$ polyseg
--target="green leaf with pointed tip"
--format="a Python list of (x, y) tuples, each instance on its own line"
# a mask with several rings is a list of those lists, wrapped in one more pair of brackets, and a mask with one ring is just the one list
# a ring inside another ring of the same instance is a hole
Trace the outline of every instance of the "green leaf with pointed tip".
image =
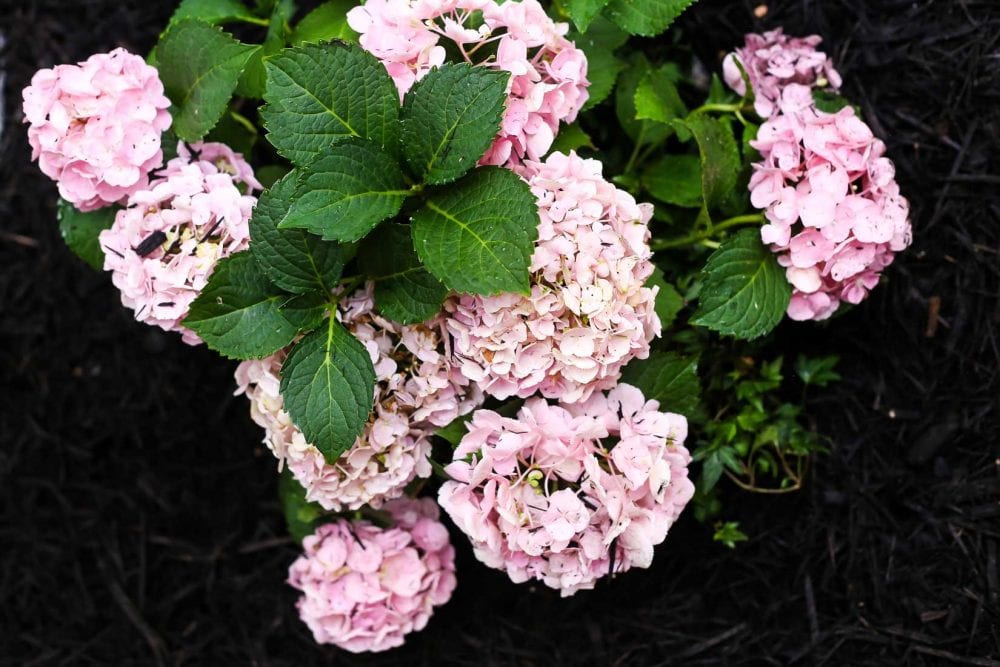
[(697, 155), (666, 155), (645, 170), (642, 176), (642, 186), (657, 200), (677, 206), (688, 208), (701, 208), (703, 204), (703, 190), (701, 161)]
[(586, 32), (590, 24), (600, 13), (603, 8), (608, 4), (610, 0), (567, 0), (565, 6), (570, 17), (580, 32)]
[(317, 447), (329, 463), (334, 464), (341, 454), (352, 446), (365, 427), (374, 404), (373, 398), (375, 374), (369, 354), (363, 344), (358, 340), (334, 318), (330, 317), (323, 326), (302, 338), (291, 350), (282, 367), (280, 390), (285, 408), (308, 442)]
[(100, 232), (111, 227), (119, 209), (115, 207), (108, 207), (89, 212), (82, 212), (61, 198), (58, 203), (57, 212), (60, 232), (66, 244), (72, 252), (94, 269), (103, 270), (105, 256), (99, 241)]
[(741, 168), (740, 154), (730, 124), (700, 113), (694, 114), (683, 120), (675, 120), (673, 124), (682, 126), (691, 132), (697, 142), (701, 159), (702, 186), (705, 206), (710, 210), (715, 210), (732, 194), (737, 184)]
[(291, 38), (292, 45), (297, 46), (304, 43), (317, 43), (336, 39), (348, 42), (357, 42), (357, 35), (348, 25), (346, 16), (348, 11), (358, 4), (355, 0), (328, 0), (309, 13), (295, 26)]
[(651, 120), (663, 123), (668, 123), (677, 118), (687, 115), (687, 108), (681, 99), (676, 86), (676, 74), (671, 67), (665, 67), (649, 70), (640, 81), (635, 93), (634, 102), (637, 120)]
[(437, 67), (415, 84), (405, 97), (402, 113), (402, 143), (406, 159), (415, 174), (427, 184), (441, 184), (453, 181), (469, 171), (483, 155), (497, 135), (507, 98), (508, 72), (462, 64)]
[(659, 142), (668, 137), (673, 131), (672, 127), (656, 121), (637, 119), (636, 96), (640, 84), (647, 75), (653, 70), (643, 54), (639, 53), (633, 55), (631, 66), (623, 72), (618, 83), (615, 100), (616, 113), (623, 128), (632, 140), (640, 146)]
[(434, 434), (446, 440), (452, 447), (457, 447), (461, 440), (468, 432), (467, 424), (471, 419), (473, 415), (470, 413), (458, 417), (445, 426), (438, 429)]
[(325, 153), (331, 144), (353, 137), (367, 138), (391, 155), (399, 155), (399, 95), (383, 64), (358, 46), (339, 43), (307, 44), (284, 51), (266, 60), (267, 82), (264, 98), (267, 103), (261, 110), (261, 116), (268, 133), (268, 139), (278, 152), (297, 165), (303, 165)]
[(700, 292), (700, 305), (690, 323), (706, 327), (722, 334), (744, 339), (754, 339), (771, 331), (782, 320), (790, 300), (791, 288), (786, 279), (784, 269), (778, 264), (774, 254), (762, 243), (758, 229), (743, 229), (726, 240), (709, 258), (703, 271), (704, 283)]
[(624, 30), (631, 34), (643, 36), (654, 36), (664, 31), (690, 6), (698, 0), (611, 0), (605, 10), (605, 14)]
[(167, 96), (172, 101), (173, 129), (182, 140), (189, 142), (198, 141), (214, 127), (225, 110), (249, 59), (259, 47), (240, 43), (219, 29), (199, 20), (183, 19), (172, 25), (161, 39), (154, 52), (160, 78)]
[(249, 59), (245, 70), (241, 76), (236, 91), (237, 95), (255, 99), (262, 98), (266, 89), (266, 72), (263, 60), (281, 51), (286, 46), (286, 26), (295, 11), (294, 0), (280, 0), (275, 5), (268, 23), (268, 29), (263, 43), (256, 53)]
[(279, 229), (306, 229), (327, 239), (348, 242), (362, 238), (380, 222), (397, 214), (410, 191), (402, 172), (393, 159), (366, 140), (354, 138), (332, 145), (322, 157), (299, 169), (298, 186), (287, 214), (278, 225)]
[(659, 400), (661, 411), (679, 413), (690, 419), (698, 413), (701, 388), (697, 372), (698, 358), (681, 356), (672, 352), (653, 351), (646, 360), (633, 360), (623, 371), (621, 382), (639, 388), (647, 400)]
[(284, 176), (260, 196), (249, 223), (251, 237), (250, 250), (270, 280), (283, 289), (295, 293), (304, 293), (317, 290), (328, 294), (336, 286), (345, 262), (340, 246), (303, 231), (295, 229), (278, 229), (278, 223), (285, 217), (297, 187), (296, 172)]
[(280, 313), (280, 306), (288, 297), (277, 290), (269, 281), (250, 252), (241, 252), (219, 261), (212, 273), (206, 286), (192, 304), (183, 324), (199, 335), (210, 348), (229, 358), (238, 359), (264, 358), (289, 344), (297, 333), (297, 328)]
[(610, 94), (621, 71), (628, 65), (615, 55), (615, 51), (627, 41), (628, 35), (602, 16), (598, 16), (590, 25), (585, 34), (571, 33), (566, 36), (586, 54), (588, 63), (589, 96), (583, 110), (591, 108), (606, 99)]
[(361, 270), (375, 281), (375, 302), (381, 313), (389, 319), (404, 324), (423, 322), (437, 314), (449, 290), (423, 267), (415, 252), (408, 227), (397, 224), (387, 224), (381, 226), (366, 238), (358, 253), (358, 259)]
[(218, 24), (236, 21), (255, 21), (256, 18), (243, 3), (238, 0), (183, 0), (175, 11), (170, 20), (170, 25), (184, 19), (195, 19), (212, 24)]
[(584, 148), (596, 149), (590, 136), (587, 132), (582, 129), (578, 123), (574, 123), (561, 128), (553, 143), (550, 152), (558, 152), (566, 154), (570, 152)]
[(535, 198), (527, 184), (511, 171), (495, 167), (481, 167), (447, 190), (433, 194), (412, 219), (411, 230), (417, 255), (429, 271), (453, 291), (487, 295), (508, 292), (527, 293), (529, 288), (529, 266), (538, 232), (539, 217)]

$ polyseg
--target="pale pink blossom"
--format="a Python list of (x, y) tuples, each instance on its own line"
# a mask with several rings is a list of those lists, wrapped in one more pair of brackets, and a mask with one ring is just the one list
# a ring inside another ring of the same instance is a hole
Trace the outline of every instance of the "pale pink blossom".
[(532, 257), (530, 294), (507, 293), (496, 296), (457, 295), (446, 302), (447, 326), (462, 373), (496, 398), (527, 397), (535, 393), (569, 402), (585, 400), (593, 391), (614, 387), (625, 364), (634, 358), (647, 358), (651, 340), (660, 334), (660, 323), (654, 308), (656, 289), (643, 286), (653, 271), (648, 226), (653, 207), (636, 203), (633, 197), (602, 178), (600, 162), (554, 152), (545, 162), (526, 162), (528, 181), (537, 199), (540, 214), (539, 237)]
[(119, 48), (105, 54), (96, 54), (77, 65), (64, 64), (38, 71), (23, 92), (24, 121), (30, 124), (28, 134), (33, 160), (38, 160), (40, 169), (57, 183), (61, 197), (83, 212), (123, 201), (137, 191), (146, 188), (150, 171), (162, 165), (161, 134), (171, 125), (170, 102), (166, 97), (156, 69), (146, 64), (142, 58)]
[(723, 63), (723, 72), (726, 83), (739, 95), (746, 95), (746, 84), (740, 66), (745, 70), (755, 97), (755, 109), (760, 116), (766, 119), (776, 113), (783, 89), (789, 84), (801, 84), (812, 87), (839, 89), (843, 80), (826, 54), (815, 48), (823, 41), (817, 34), (803, 38), (784, 36), (782, 28), (761, 34), (746, 34), (744, 46), (727, 55)]
[(471, 541), (477, 558), (488, 566), (506, 571), (514, 583), (536, 579), (566, 595), (592, 588), (600, 577), (651, 564), (654, 547), (662, 542), (695, 490), (688, 476), (689, 453), (682, 444), (688, 432), (685, 417), (660, 411), (658, 401), (646, 401), (639, 389), (621, 383), (606, 394), (597, 391), (584, 403), (553, 405), (538, 397), (529, 399), (512, 419), (486, 409), (475, 412), (446, 472), (453, 478), (441, 487), (438, 502)]
[(886, 148), (849, 106), (834, 114), (824, 113), (811, 104), (809, 87), (793, 83), (784, 87), (777, 112), (762, 125), (753, 146), (762, 154), (762, 161), (755, 164), (750, 184), (752, 205), (765, 211), (767, 222), (761, 230), (762, 239), (777, 255), (794, 290), (787, 314), (794, 320), (824, 320), (833, 314), (842, 302), (858, 304), (878, 282), (882, 270), (892, 262), (896, 253), (910, 246), (912, 236), (908, 202), (901, 194), (892, 162), (885, 156)]
[(195, 333), (181, 324), (191, 304), (205, 286), (217, 262), (224, 257), (247, 248), (249, 243), (249, 221), (256, 198), (250, 193), (261, 188), (244, 158), (221, 143), (186, 144), (178, 143), (178, 155), (142, 189), (131, 192), (126, 209), (119, 210), (111, 228), (100, 233), (99, 241), (105, 256), (104, 269), (112, 272), (112, 282), (120, 290), (123, 305), (134, 310), (136, 319), (172, 331), (180, 332), (184, 341), (193, 345), (201, 342)]
[(519, 170), (524, 159), (539, 160), (547, 153), (562, 122), (571, 123), (588, 98), (587, 63), (585, 54), (565, 38), (569, 25), (552, 21), (537, 0), (496, 2), (492, 0), (369, 0), (348, 12), (348, 22), (355, 31), (361, 33), (360, 45), (384, 63), (402, 96), (433, 68), (444, 64), (450, 48), (462, 61), (511, 72), (508, 101), (497, 139), (481, 160), (482, 164), (505, 165)]
[(333, 464), (295, 427), (280, 395), (280, 369), (286, 353), (280, 352), (262, 360), (243, 361), (236, 370), (237, 393), (246, 393), (250, 401), (252, 419), (266, 430), (264, 442), (306, 490), (306, 498), (330, 510), (356, 509), (366, 504), (378, 507), (386, 500), (400, 496), (412, 479), (430, 477), (430, 437), (436, 429), (473, 410), (482, 401), (482, 393), (453, 366), (440, 317), (420, 325), (401, 325), (383, 318), (375, 310), (371, 283), (340, 301), (336, 317), (366, 346), (376, 374), (372, 416), (356, 443)]
[(304, 553), (290, 566), (288, 583), (302, 593), (297, 604), (300, 616), (312, 632), (317, 643), (334, 645), (353, 653), (382, 651), (402, 645), (407, 634), (424, 628), (436, 608), (449, 600), (456, 585), (454, 555), (445, 527), (439, 522), (439, 511), (432, 499), (400, 499), (387, 502), (383, 508), (392, 520), (391, 527), (381, 528), (365, 520), (340, 519), (320, 526), (303, 540)]

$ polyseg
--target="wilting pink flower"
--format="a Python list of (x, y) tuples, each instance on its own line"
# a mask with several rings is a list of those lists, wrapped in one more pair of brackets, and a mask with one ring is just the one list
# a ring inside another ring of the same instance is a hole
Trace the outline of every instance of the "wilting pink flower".
[(661, 412), (657, 401), (646, 401), (638, 389), (622, 383), (607, 393), (594, 393), (586, 402), (554, 406), (540, 398), (529, 399), (513, 419), (485, 409), (475, 412), (446, 472), (453, 478), (440, 488), (439, 503), (458, 526), (471, 539), (476, 557), (490, 567), (505, 570), (514, 582), (537, 579), (567, 595), (592, 587), (601, 576), (651, 564), (654, 546), (661, 543), (695, 490), (686, 470), (691, 458), (683, 445), (688, 425), (681, 415)]
[(119, 48), (107, 54), (96, 54), (77, 65), (62, 65), (38, 71), (23, 92), (24, 121), (30, 124), (28, 136), (32, 149), (32, 160), (37, 159), (41, 170), (58, 184), (60, 195), (83, 212), (119, 202), (147, 185), (149, 172), (162, 164), (161, 135), (171, 124), (169, 105), (156, 69), (147, 65), (142, 58)]
[(539, 391), (546, 397), (572, 402), (586, 399), (593, 391), (613, 387), (627, 361), (648, 356), (650, 341), (660, 333), (660, 323), (654, 309), (656, 289), (643, 287), (653, 270), (648, 242), (651, 205), (637, 204), (631, 195), (602, 179), (600, 162), (554, 152), (544, 163), (527, 162), (528, 180), (538, 202), (540, 217), (539, 236), (532, 259), (530, 295), (504, 294), (497, 296), (458, 295), (446, 302), (447, 325), (463, 374), (496, 398), (527, 397)]
[(180, 332), (184, 341), (192, 345), (200, 343), (198, 336), (181, 324), (192, 302), (205, 286), (217, 262), (222, 258), (247, 248), (249, 241), (249, 221), (256, 198), (248, 193), (261, 188), (245, 159), (225, 145), (216, 143), (193, 144), (189, 147), (179, 142), (178, 155), (142, 189), (131, 193), (126, 208), (118, 212), (111, 228), (100, 233), (99, 241), (105, 255), (104, 269), (112, 272), (112, 281), (121, 293), (123, 305), (135, 310), (135, 318), (170, 331)]
[(430, 476), (430, 437), (434, 430), (473, 410), (482, 400), (482, 393), (451, 364), (447, 338), (440, 317), (420, 325), (400, 325), (376, 314), (371, 283), (341, 301), (336, 317), (367, 347), (376, 375), (373, 412), (360, 438), (333, 464), (328, 463), (321, 452), (294, 426), (279, 393), (281, 365), (286, 353), (280, 352), (262, 360), (243, 361), (236, 370), (238, 393), (246, 393), (251, 402), (251, 417), (266, 430), (264, 442), (305, 488), (307, 499), (331, 510), (356, 509), (368, 503), (378, 508), (385, 500), (400, 496), (410, 480)]
[(834, 114), (821, 112), (812, 105), (809, 87), (792, 83), (784, 88), (777, 113), (761, 126), (757, 140), (751, 143), (762, 155), (762, 161), (755, 164), (750, 184), (752, 205), (765, 211), (768, 222), (761, 230), (762, 239), (778, 254), (779, 263), (786, 268), (786, 275), (794, 290), (787, 314), (795, 320), (822, 320), (833, 314), (842, 302), (859, 303), (878, 282), (881, 271), (893, 261), (895, 253), (910, 246), (912, 234), (907, 200), (901, 196), (892, 162), (885, 156), (886, 148), (849, 106)]
[(424, 629), (435, 608), (449, 601), (456, 584), (453, 548), (446, 529), (439, 521), (438, 509), (432, 499), (403, 499), (389, 501), (383, 508), (394, 522), (390, 528), (381, 528), (366, 521), (341, 519), (321, 526), (303, 541), (304, 552), (289, 569), (289, 584), (302, 592), (297, 605), (301, 617), (310, 629), (318, 643), (331, 644), (355, 653), (383, 651), (403, 644), (406, 634)]
[(723, 72), (726, 83), (739, 95), (746, 95), (746, 85), (739, 64), (745, 70), (755, 96), (755, 109), (761, 117), (768, 118), (774, 114), (783, 89), (789, 84), (800, 84), (812, 87), (839, 89), (843, 81), (826, 54), (816, 49), (823, 39), (815, 35), (802, 38), (785, 36), (779, 28), (762, 34), (746, 34), (744, 46), (727, 55), (723, 63)]
[(369, 0), (347, 13), (350, 26), (361, 34), (360, 45), (384, 63), (402, 96), (433, 68), (444, 63), (447, 56), (446, 45), (454, 49), (463, 61), (511, 72), (508, 102), (497, 140), (481, 160), (482, 164), (505, 165), (518, 169), (524, 159), (538, 160), (549, 151), (560, 122), (572, 122), (588, 98), (587, 63), (585, 54), (565, 38), (569, 25), (552, 21), (537, 0), (496, 2), (492, 0)]

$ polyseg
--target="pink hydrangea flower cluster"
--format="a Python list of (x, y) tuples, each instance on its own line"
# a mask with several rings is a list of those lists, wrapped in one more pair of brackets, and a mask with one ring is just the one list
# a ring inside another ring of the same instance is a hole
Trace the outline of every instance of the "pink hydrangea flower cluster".
[(844, 302), (857, 304), (878, 284), (881, 271), (893, 261), (895, 253), (909, 247), (912, 237), (908, 202), (900, 193), (893, 164), (885, 155), (886, 147), (857, 116), (853, 108), (846, 107), (835, 114), (820, 112), (813, 104), (809, 87), (792, 83), (781, 93), (780, 112), (763, 124), (753, 145), (762, 155), (762, 162), (755, 164), (750, 184), (752, 205), (764, 210), (768, 222), (761, 230), (762, 239), (771, 246), (794, 289), (788, 312), (792, 320), (827, 319)]
[(456, 585), (454, 554), (446, 528), (439, 521), (438, 509), (432, 499), (400, 499), (388, 502), (383, 508), (393, 520), (393, 527), (381, 528), (366, 521), (339, 520), (321, 526), (303, 541), (304, 553), (289, 569), (289, 583), (303, 593), (297, 604), (301, 618), (313, 633), (316, 642), (332, 644), (351, 652), (382, 651), (402, 645), (406, 634), (424, 628), (435, 608), (449, 601)]
[(755, 109), (762, 118), (768, 118), (777, 112), (782, 90), (790, 83), (839, 89), (842, 83), (841, 77), (826, 54), (816, 48), (823, 40), (817, 35), (802, 38), (785, 36), (779, 28), (762, 34), (746, 34), (744, 47), (728, 54), (723, 63), (723, 72), (726, 83), (739, 95), (746, 95), (746, 84), (739, 66), (745, 70), (755, 96)]
[(347, 13), (350, 27), (361, 34), (360, 44), (384, 63), (402, 96), (434, 67), (445, 63), (446, 51), (441, 38), (450, 42), (465, 61), (510, 72), (509, 98), (498, 137), (480, 163), (519, 168), (523, 159), (539, 160), (551, 147), (560, 122), (572, 122), (588, 98), (587, 63), (585, 54), (565, 38), (569, 25), (552, 21), (537, 0), (496, 2), (492, 0), (369, 0)]
[(280, 369), (286, 353), (280, 352), (262, 360), (243, 361), (236, 370), (238, 393), (246, 393), (251, 402), (251, 417), (266, 430), (265, 443), (306, 489), (306, 498), (329, 510), (357, 509), (366, 503), (378, 508), (385, 500), (401, 496), (406, 485), (416, 477), (429, 477), (432, 469), (428, 460), (434, 430), (473, 410), (482, 400), (482, 393), (452, 365), (440, 318), (421, 325), (401, 325), (379, 316), (374, 309), (372, 283), (340, 301), (337, 317), (367, 348), (376, 373), (373, 415), (358, 441), (333, 464), (328, 463), (321, 452), (294, 426), (280, 395)]
[(554, 152), (544, 163), (527, 162), (529, 184), (538, 201), (540, 217), (539, 236), (531, 262), (532, 281), (529, 295), (507, 293), (496, 296), (457, 295), (446, 302), (447, 325), (463, 374), (496, 398), (527, 397), (540, 391), (544, 396), (568, 402), (584, 401), (596, 390), (612, 388), (630, 359), (648, 357), (650, 341), (660, 334), (660, 323), (653, 307), (657, 289), (643, 286), (653, 271), (648, 226), (653, 207), (636, 203), (633, 197), (602, 178), (600, 162)]
[(192, 302), (205, 286), (217, 262), (224, 257), (247, 248), (249, 243), (249, 221), (256, 198), (247, 192), (261, 189), (248, 162), (223, 143), (178, 144), (178, 155), (142, 189), (131, 194), (126, 208), (118, 212), (111, 228), (100, 233), (99, 241), (105, 255), (104, 269), (112, 272), (112, 282), (120, 290), (123, 305), (135, 310), (135, 319), (172, 331), (180, 332), (184, 341), (193, 345), (202, 342), (195, 333), (181, 324)]
[[(513, 419), (488, 410), (476, 411), (446, 471), (452, 478), (439, 491), (439, 502), (459, 528), (470, 537), (477, 558), (490, 567), (504, 569), (516, 584), (535, 578), (567, 595), (592, 587), (601, 576), (651, 564), (654, 546), (661, 543), (695, 490), (686, 470), (691, 459), (683, 444), (688, 429), (685, 417), (659, 411), (658, 401), (646, 401), (638, 389), (622, 383), (608, 393), (596, 393), (583, 403), (553, 406), (541, 398), (529, 399)], [(606, 444), (608, 438), (616, 439), (611, 447)]]
[(146, 64), (142, 58), (119, 48), (105, 54), (96, 54), (77, 65), (64, 64), (38, 71), (23, 92), (24, 121), (30, 124), (28, 134), (33, 160), (37, 158), (41, 171), (57, 182), (60, 195), (83, 212), (122, 201), (147, 185), (149, 172), (161, 165), (163, 156), (160, 145), (161, 133), (171, 125), (169, 105), (156, 69)]

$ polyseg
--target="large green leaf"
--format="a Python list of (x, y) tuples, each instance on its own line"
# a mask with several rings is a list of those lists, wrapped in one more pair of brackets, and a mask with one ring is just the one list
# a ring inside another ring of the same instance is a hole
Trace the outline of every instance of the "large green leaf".
[(642, 176), (642, 185), (653, 197), (662, 202), (688, 208), (701, 208), (703, 204), (702, 166), (699, 156), (685, 154), (681, 155), (666, 155), (645, 170)]
[(249, 223), (251, 238), (250, 249), (269, 278), (278, 286), (293, 293), (304, 293), (316, 290), (328, 293), (335, 287), (344, 265), (344, 259), (340, 246), (303, 231), (295, 229), (280, 230), (277, 225), (285, 216), (297, 187), (295, 172), (286, 175), (260, 196)]
[(349, 10), (358, 4), (355, 0), (328, 0), (306, 15), (295, 27), (291, 37), (291, 42), (294, 47), (304, 43), (316, 43), (336, 39), (348, 42), (357, 41), (357, 35), (348, 25), (346, 15)]
[(437, 184), (451, 182), (469, 171), (483, 155), (497, 134), (507, 98), (508, 72), (462, 64), (446, 65), (431, 71), (407, 93), (402, 112), (402, 142), (406, 159), (414, 173), (426, 183)]
[(698, 145), (701, 158), (702, 186), (705, 206), (710, 210), (716, 209), (731, 196), (737, 184), (741, 168), (740, 154), (730, 124), (700, 113), (673, 122), (690, 131)]
[(155, 59), (166, 94), (172, 102), (173, 129), (182, 140), (192, 142), (200, 140), (218, 121), (225, 110), (249, 59), (259, 47), (240, 43), (219, 29), (199, 20), (183, 19), (171, 26), (164, 35), (155, 50)]
[(105, 257), (99, 242), (100, 232), (111, 227), (119, 209), (115, 207), (107, 207), (88, 212), (81, 212), (68, 202), (60, 199), (58, 205), (57, 214), (61, 235), (71, 251), (93, 268), (99, 270), (103, 269)]
[(331, 144), (352, 137), (367, 138), (392, 155), (398, 155), (399, 129), (399, 98), (395, 87), (384, 66), (373, 56), (357, 46), (339, 43), (307, 44), (284, 51), (266, 61), (267, 83), (264, 99), (267, 103), (260, 112), (270, 140), (279, 153), (298, 165), (303, 165), (326, 152)]
[(582, 33), (586, 32), (590, 24), (598, 15), (601, 11), (609, 2), (609, 0), (566, 0), (565, 7), (577, 28)]
[(224, 259), (217, 264), (206, 286), (192, 304), (183, 324), (197, 333), (210, 348), (229, 358), (239, 359), (262, 358), (289, 344), (297, 333), (297, 328), (282, 315), (279, 308), (288, 297), (277, 290), (269, 281), (250, 252), (242, 252)]
[(243, 21), (256, 22), (257, 18), (253, 15), (243, 3), (238, 0), (183, 0), (175, 11), (169, 22), (172, 24), (184, 19), (196, 19), (208, 23), (217, 24), (235, 21)]
[(348, 242), (360, 239), (380, 222), (398, 213), (409, 192), (403, 173), (393, 159), (369, 141), (352, 137), (329, 148), (324, 155), (299, 170), (298, 186), (288, 213), (279, 224), (280, 229), (306, 229), (327, 239)]
[(588, 30), (583, 34), (571, 32), (567, 37), (587, 55), (588, 66), (587, 77), (590, 83), (588, 89), (589, 97), (583, 109), (586, 110), (600, 103), (609, 96), (621, 71), (626, 67), (626, 63), (615, 55), (615, 51), (627, 41), (628, 35), (608, 20), (599, 15), (590, 25)]
[(286, 27), (295, 10), (294, 0), (279, 0), (275, 5), (268, 23), (268, 28), (264, 41), (261, 46), (248, 61), (246, 68), (240, 78), (236, 91), (238, 95), (257, 99), (262, 98), (266, 89), (266, 72), (264, 64), (264, 59), (274, 55), (283, 49), (286, 44), (287, 32)]
[(746, 339), (753, 339), (770, 332), (782, 319), (790, 300), (791, 288), (773, 253), (761, 242), (758, 229), (743, 229), (728, 239), (710, 256), (703, 271), (704, 279), (700, 294), (700, 306), (691, 321), (694, 325), (704, 326), (725, 335)]
[(690, 6), (698, 0), (611, 0), (604, 11), (616, 24), (631, 34), (645, 36), (654, 36), (664, 31)]
[(633, 360), (623, 371), (621, 382), (639, 388), (647, 399), (660, 401), (660, 411), (679, 413), (691, 419), (698, 411), (701, 387), (697, 371), (698, 358), (682, 356), (671, 352), (653, 351), (647, 360)]
[(307, 440), (319, 449), (330, 464), (334, 463), (340, 455), (352, 446), (365, 427), (374, 404), (375, 371), (365, 346), (332, 317), (328, 317), (325, 325), (307, 335), (292, 348), (282, 367), (280, 388), (285, 409)]
[(538, 232), (539, 217), (535, 199), (526, 183), (511, 171), (494, 167), (484, 167), (478, 169), (448, 190), (433, 194), (412, 218), (412, 235), (417, 254), (429, 271), (452, 290), (478, 294), (495, 294), (503, 292), (527, 293), (529, 286), (529, 266)]
[(382, 314), (392, 320), (405, 324), (425, 321), (440, 311), (442, 303), (448, 292), (447, 288), (423, 267), (414, 250), (409, 229), (405, 226), (397, 224), (387, 224), (381, 226), (366, 238), (358, 253), (358, 260), (362, 271), (375, 281), (375, 301)]

